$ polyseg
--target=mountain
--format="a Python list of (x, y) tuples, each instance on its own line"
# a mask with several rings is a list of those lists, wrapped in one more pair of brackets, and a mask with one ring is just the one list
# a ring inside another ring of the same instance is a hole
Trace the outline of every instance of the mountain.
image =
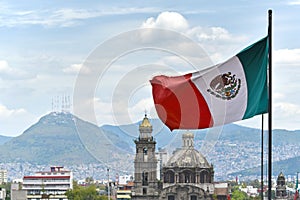
[[(295, 175), (299, 170), (300, 156), (295, 157), (282, 160), (273, 162), (272, 169), (272, 175), (275, 176), (279, 175), (280, 172), (282, 172), (286, 175)], [(249, 169), (247, 169), (233, 173), (232, 173), (228, 175), (234, 177), (239, 176), (247, 177), (252, 176), (259, 176), (261, 173), (261, 168), (259, 165), (258, 167), (254, 167)], [(266, 167), (268, 166), (266, 165), (264, 165), (264, 176), (266, 176), (265, 172), (267, 171)]]
[(13, 137), (4, 136), (0, 135), (0, 145), (1, 145), (12, 139)]
[[(139, 126), (141, 122), (140, 120), (139, 122), (131, 124), (117, 126), (109, 125), (104, 125), (100, 127), (103, 131), (110, 132), (114, 133), (117, 136), (122, 138), (122, 143), (127, 143), (134, 150), (131, 152), (134, 152), (135, 146), (134, 142), (132, 141), (139, 137)], [(155, 139), (157, 142), (157, 148), (162, 148), (169, 144), (169, 142), (173, 139), (177, 132), (173, 133), (158, 119), (150, 119), (150, 123), (152, 124), (153, 130), (152, 134)]]
[[(2, 152), (1, 161), (12, 162), (16, 161), (20, 162), (45, 163), (55, 163), (68, 161), (72, 162), (80, 157), (82, 161), (92, 161), (93, 159), (86, 151), (80, 142), (78, 135), (76, 134), (75, 119), (71, 114), (61, 113), (59, 114), (55, 113), (51, 113), (41, 118), (36, 124), (35, 124), (30, 127), (19, 136), (12, 139), (0, 147), (0, 151)], [(75, 159), (72, 154), (77, 155)]]
[[(1, 151), (0, 163), (22, 163), (22, 162), (47, 165), (61, 165), (72, 166), (84, 164), (88, 165), (92, 163), (100, 164), (99, 170), (103, 170), (107, 166), (112, 169), (131, 173), (133, 170), (133, 161), (135, 150), (134, 140), (139, 136), (139, 126), (140, 122), (120, 126), (106, 125), (99, 127), (93, 124), (83, 120), (69, 113), (59, 113), (53, 112), (44, 116), (36, 123), (27, 129), (24, 133), (17, 137), (7, 138), (6, 142), (0, 143), (0, 153)], [(225, 126), (201, 130), (191, 130), (195, 135), (195, 148), (201, 152), (206, 157), (209, 162), (214, 164), (216, 180), (224, 180), (237, 174), (252, 175), (256, 176), (260, 175), (260, 169), (261, 135), (261, 130), (257, 129), (244, 127), (234, 124), (230, 124)], [(274, 162), (274, 172), (278, 169), (285, 169), (284, 173), (288, 172), (292, 174), (297, 171), (296, 167), (300, 160), (300, 149), (299, 145), (300, 139), (299, 135), (300, 131), (274, 130), (273, 135), (274, 160), (281, 160), (278, 162)], [(157, 150), (163, 148), (167, 150), (169, 155), (177, 148), (181, 148), (181, 139), (182, 133), (187, 131), (170, 131), (159, 119), (150, 119), (153, 127), (153, 135), (157, 143)], [(268, 133), (264, 133), (266, 139)]]
[[(300, 136), (299, 138), (300, 132), (299, 130), (291, 131), (279, 129), (272, 131), (273, 145), (272, 152), (273, 158), (272, 171), (273, 175), (277, 176), (281, 171), (286, 175), (294, 175), (299, 169), (298, 165), (300, 161)], [(228, 177), (234, 177), (238, 176), (249, 177), (260, 176), (261, 172), (261, 168), (260, 164), (261, 160), (261, 132), (259, 135), (259, 131), (254, 129), (251, 135), (246, 129), (238, 134), (246, 141), (240, 140), (236, 138), (231, 140), (232, 142), (236, 139), (239, 144), (246, 143), (250, 147), (247, 151), (243, 151), (239, 148), (240, 154), (243, 154), (242, 158), (246, 161), (247, 165), (244, 169), (232, 171), (227, 174)], [(265, 174), (267, 165), (266, 163), (268, 150), (267, 149), (268, 143), (267, 145), (268, 132), (264, 132), (264, 172)], [(237, 162), (233, 162), (232, 168), (240, 164)], [(247, 155), (245, 152), (252, 152)], [(257, 151), (253, 152), (254, 148)], [(256, 142), (257, 145), (253, 146)], [(226, 138), (227, 140), (230, 138)]]
[[(0, 162), (27, 162), (41, 164), (77, 164), (97, 162), (104, 157), (105, 148), (98, 148), (105, 146), (106, 140), (106, 134), (95, 125), (78, 118), (69, 113), (57, 113), (53, 112), (41, 118), (38, 122), (27, 129), (24, 133), (17, 137), (13, 138), (0, 146), (1, 157)], [(120, 139), (116, 136), (115, 138), (111, 132), (109, 136), (119, 143)], [(124, 148), (130, 148), (125, 145)]]

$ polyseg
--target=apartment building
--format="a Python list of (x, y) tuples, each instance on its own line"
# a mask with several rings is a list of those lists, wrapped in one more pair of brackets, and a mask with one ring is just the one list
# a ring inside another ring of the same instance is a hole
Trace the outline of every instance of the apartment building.
[(1, 169), (0, 170), (0, 184), (7, 183), (7, 170)]
[(50, 171), (45, 171), (37, 172), (32, 176), (23, 176), (23, 187), (22, 189), (26, 191), (28, 200), (48, 199), (55, 200), (67, 200), (67, 196), (65, 194), (66, 190), (73, 189), (73, 176), (71, 171), (63, 169), (63, 167), (54, 167), (50, 167)]

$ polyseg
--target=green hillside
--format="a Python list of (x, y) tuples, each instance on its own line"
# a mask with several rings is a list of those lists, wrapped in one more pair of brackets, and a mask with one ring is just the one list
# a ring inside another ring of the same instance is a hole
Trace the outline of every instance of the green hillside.
[(7, 142), (13, 138), (13, 137), (4, 136), (0, 135), (0, 145), (1, 145)]
[[(300, 156), (284, 160), (273, 162), (272, 169), (272, 175), (276, 176), (281, 172), (288, 175), (295, 175), (300, 169), (299, 162), (300, 164)], [(230, 174), (233, 177), (241, 175), (243, 176), (260, 175), (261, 173), (261, 166), (249, 169), (234, 173)], [(264, 174), (266, 171), (266, 164), (264, 167)]]
[[(0, 151), (2, 154), (0, 160), (2, 162), (27, 162), (39, 164), (75, 164), (96, 162), (100, 159), (107, 155), (107, 152), (102, 148), (107, 141), (105, 137), (106, 133), (100, 130), (97, 126), (82, 120), (69, 113), (51, 113), (41, 118), (41, 119), (35, 124), (28, 128), (24, 133), (17, 137), (11, 139), (11, 140), (0, 146)], [(116, 137), (115, 138), (111, 132), (110, 137), (117, 142), (121, 140)]]

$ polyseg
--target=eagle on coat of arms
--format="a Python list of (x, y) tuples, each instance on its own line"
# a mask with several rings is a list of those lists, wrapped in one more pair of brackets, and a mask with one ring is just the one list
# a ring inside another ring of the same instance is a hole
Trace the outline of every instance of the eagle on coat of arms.
[(234, 98), (238, 93), (239, 90), (241, 86), (241, 80), (236, 78), (236, 75), (229, 72), (227, 73), (221, 74), (212, 79), (209, 86), (210, 86), (210, 89), (207, 89), (207, 91), (218, 98), (220, 98), (224, 100), (230, 100)]

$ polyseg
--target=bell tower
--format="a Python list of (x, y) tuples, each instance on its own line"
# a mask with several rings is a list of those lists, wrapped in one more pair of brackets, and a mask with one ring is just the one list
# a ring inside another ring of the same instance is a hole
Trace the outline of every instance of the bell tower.
[(152, 132), (153, 131), (152, 126), (146, 114), (142, 122), (139, 126), (139, 131), (140, 133), (138, 138), (134, 141), (136, 145), (136, 153), (134, 161), (134, 187), (132, 191), (132, 200), (145, 200), (143, 199), (152, 200), (157, 200), (159, 196), (158, 197), (157, 167), (157, 160), (155, 156), (155, 149), (156, 141), (153, 139)]

